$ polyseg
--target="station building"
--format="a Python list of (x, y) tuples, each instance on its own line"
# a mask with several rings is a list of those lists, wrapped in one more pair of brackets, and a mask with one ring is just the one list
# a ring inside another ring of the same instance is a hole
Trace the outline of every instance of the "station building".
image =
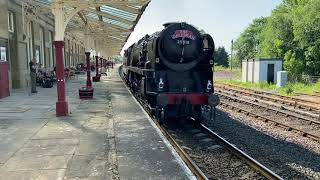
[[(30, 86), (29, 63), (33, 58), (35, 58), (41, 69), (45, 71), (53, 70), (55, 66), (55, 51), (53, 43), (54, 39), (54, 19), (50, 12), (46, 13), (39, 13), (35, 14), (35, 9), (41, 12), (41, 7), (30, 7), (30, 5), (19, 0), (0, 0), (0, 60), (2, 63), (7, 62), (9, 67), (9, 86), (10, 90)], [(64, 49), (64, 63), (66, 68), (74, 66), (80, 62), (83, 62), (85, 57), (85, 50), (84, 43), (75, 36), (67, 32), (64, 39), (65, 44)]]
[[(119, 54), (145, 9), (151, 0), (0, 0), (0, 82), (10, 84), (10, 88), (24, 88), (30, 82), (29, 75), (29, 63), (34, 57), (44, 70), (51, 70), (56, 66), (55, 83), (57, 91), (52, 88), (39, 88), (37, 93), (32, 93), (22, 90), (12, 90), (11, 96), (2, 98), (3, 84), (0, 84), (0, 138), (4, 140), (0, 142), (0, 179), (18, 180), (23, 179), (196, 179), (164, 137), (125, 87), (115, 69), (108, 72), (108, 77), (104, 77), (100, 83), (91, 83), (90, 57), (94, 56), (96, 68), (98, 68), (98, 60), (102, 61)], [(67, 79), (65, 68), (74, 66), (79, 62), (83, 62), (85, 54), (87, 76), (79, 75), (76, 81)], [(84, 89), (92, 91), (92, 98), (94, 89), (94, 100), (87, 101), (81, 98), (80, 92)], [(9, 73), (8, 82), (1, 79)]]
[[(65, 84), (68, 78), (68, 72), (66, 68), (75, 67), (77, 64), (86, 62), (86, 68), (90, 66), (90, 57), (95, 60), (96, 68), (99, 68), (99, 59), (101, 67), (103, 61), (120, 54), (120, 52), (142, 15), (151, 0), (76, 0), (0, 0), (0, 99), (9, 96), (12, 89), (17, 89), (26, 87), (31, 85), (29, 63), (34, 59), (37, 64), (40, 81), (49, 71), (55, 70), (54, 74), (57, 90), (56, 116), (68, 116), (68, 104), (66, 98), (66, 91)], [(90, 75), (90, 69), (87, 68), (87, 80), (86, 89), (92, 89), (92, 85)]]

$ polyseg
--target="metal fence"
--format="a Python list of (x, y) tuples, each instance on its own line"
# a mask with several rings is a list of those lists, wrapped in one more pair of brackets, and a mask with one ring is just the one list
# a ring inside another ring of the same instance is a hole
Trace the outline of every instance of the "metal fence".
[(320, 81), (320, 76), (313, 76), (307, 75), (303, 75), (302, 77), (303, 81), (310, 83), (316, 83)]

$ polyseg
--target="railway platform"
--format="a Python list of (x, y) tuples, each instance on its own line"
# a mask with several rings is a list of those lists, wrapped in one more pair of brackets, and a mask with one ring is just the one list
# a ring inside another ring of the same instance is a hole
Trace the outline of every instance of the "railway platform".
[(56, 179), (160, 179), (193, 179), (191, 172), (184, 165), (173, 149), (161, 135), (152, 122), (131, 95), (122, 82), (118, 74), (117, 69), (113, 69), (108, 75), (101, 78), (101, 82), (94, 83), (94, 98), (90, 100), (79, 100), (78, 89), (85, 84), (85, 76), (80, 75), (76, 80), (69, 80), (66, 84), (66, 94), (69, 107), (69, 116), (57, 118), (55, 112), (56, 88), (46, 89), (38, 88), (38, 93), (30, 95), (28, 89), (22, 89), (13, 91), (11, 96), (0, 100), (0, 180)]

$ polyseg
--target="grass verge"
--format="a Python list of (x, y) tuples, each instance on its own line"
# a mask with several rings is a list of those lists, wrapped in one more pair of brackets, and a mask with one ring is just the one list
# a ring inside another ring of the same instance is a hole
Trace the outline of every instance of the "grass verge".
[(287, 86), (279, 88), (277, 86), (273, 84), (263, 83), (257, 83), (243, 82), (234, 80), (216, 79), (216, 82), (219, 83), (233, 85), (239, 86), (245, 88), (256, 90), (258, 90), (277, 91), (279, 94), (289, 96), (296, 95), (294, 94), (299, 93), (313, 95), (319, 95), (320, 93), (320, 81), (315, 84), (308, 85), (301, 83), (289, 83)]

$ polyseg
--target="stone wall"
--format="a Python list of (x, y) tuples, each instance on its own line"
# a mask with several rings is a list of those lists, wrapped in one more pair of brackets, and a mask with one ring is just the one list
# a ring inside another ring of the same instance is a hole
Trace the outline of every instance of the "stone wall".
[[(37, 58), (37, 54), (44, 70), (52, 70), (55, 65), (55, 54), (53, 45), (54, 37), (54, 21), (53, 17), (42, 16), (38, 16), (30, 21), (26, 20), (22, 13), (22, 6), (20, 1), (12, 0), (0, 0), (0, 46), (6, 46), (8, 50), (7, 57), (10, 67), (10, 87), (15, 88), (20, 88), (30, 86), (30, 78), (28, 65), (32, 58)], [(65, 40), (67, 44), (69, 40), (71, 45), (66, 47), (66, 67), (75, 66), (77, 62), (81, 61), (84, 59), (84, 54), (83, 47), (81, 47), (80, 55), (76, 54), (74, 50), (72, 55), (70, 48), (75, 46), (75, 44), (80, 45), (75, 39), (67, 36)], [(8, 16), (9, 12), (14, 14), (14, 32), (8, 32)], [(75, 62), (70, 62), (71, 59)]]
[[(9, 39), (8, 22), (8, 8), (7, 10), (8, 5), (8, 1), (6, 0), (0, 0), (0, 47), (5, 47), (6, 49), (6, 57), (8, 62), (10, 62), (9, 51)], [(10, 66), (9, 74), (9, 85), (10, 89), (12, 88), (11, 79), (11, 68)], [(10, 63), (8, 64), (10, 65)]]

